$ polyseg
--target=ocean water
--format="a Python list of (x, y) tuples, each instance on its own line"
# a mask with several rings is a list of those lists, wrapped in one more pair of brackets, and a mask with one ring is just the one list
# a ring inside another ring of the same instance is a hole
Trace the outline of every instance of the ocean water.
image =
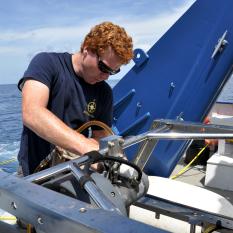
[[(5, 171), (11, 173), (15, 172), (17, 167), (17, 155), (19, 148), (21, 133), (22, 129), (21, 114), (21, 94), (16, 85), (10, 84), (12, 85), (0, 85), (0, 169)], [(218, 101), (225, 102), (229, 102), (233, 103), (233, 76), (224, 88), (221, 94), (218, 99)], [(110, 80), (109, 83), (112, 87), (119, 81), (117, 80)]]
[(16, 85), (0, 85), (0, 169), (9, 172), (14, 172), (17, 165), (17, 155), (19, 146), (20, 136), (22, 128), (21, 117), (21, 95)]

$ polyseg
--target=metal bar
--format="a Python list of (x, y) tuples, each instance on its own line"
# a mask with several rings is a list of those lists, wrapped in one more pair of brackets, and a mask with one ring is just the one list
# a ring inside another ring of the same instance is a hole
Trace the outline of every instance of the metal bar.
[(153, 151), (157, 144), (158, 140), (153, 139), (149, 139), (144, 142), (139, 149), (137, 154), (134, 159), (133, 163), (138, 166), (141, 170), (143, 170)]
[(197, 132), (197, 130), (201, 130), (201, 133), (203, 130), (204, 129), (210, 132), (223, 133), (231, 132), (233, 131), (233, 127), (231, 126), (220, 125), (210, 124), (206, 124), (194, 122), (184, 121), (171, 120), (163, 119), (153, 120), (160, 125), (167, 125), (171, 130), (175, 130), (193, 132), (191, 131)]
[[(105, 210), (113, 211), (117, 211), (120, 214), (122, 214), (120, 210), (113, 204), (95, 184), (93, 181), (89, 180), (84, 185), (85, 190), (86, 190), (93, 200), (97, 205), (99, 207)], [(79, 181), (82, 176), (84, 176), (84, 174), (80, 169), (76, 167), (72, 164), (69, 165), (72, 173), (78, 181)]]
[(151, 132), (147, 134), (147, 139), (158, 139), (177, 140), (181, 140), (200, 139), (229, 139), (233, 138), (233, 132), (231, 133), (217, 134), (219, 133), (183, 133), (175, 132), (161, 133), (157, 133)]
[(70, 170), (70, 164), (75, 164), (78, 166), (79, 166), (84, 163), (89, 159), (88, 156), (82, 156), (80, 158), (62, 163), (50, 168), (30, 175), (23, 178), (25, 180), (36, 183), (40, 183), (52, 177), (60, 174), (64, 172), (69, 172)]
[(196, 231), (196, 225), (192, 224), (190, 226), (190, 233), (195, 233)]
[[(153, 151), (158, 141), (157, 139), (150, 139), (143, 141), (141, 144), (137, 154), (136, 155), (133, 162), (139, 167), (143, 170)], [(156, 122), (153, 122), (151, 129), (155, 129), (156, 127), (156, 132), (167, 130), (167, 126), (159, 126), (161, 125)]]
[(215, 225), (219, 224), (223, 227), (229, 229), (233, 229), (233, 218), (216, 214), (215, 214), (194, 208), (180, 204), (160, 198), (149, 195), (148, 195), (144, 197), (143, 197), (136, 202), (135, 205), (148, 210), (168, 216), (188, 222), (191, 224), (199, 225), (204, 222), (207, 222)]
[[(228, 126), (224, 126), (209, 124), (209, 125), (198, 123), (170, 120), (156, 120), (153, 122), (157, 123), (157, 128), (148, 131), (139, 135), (126, 138), (122, 146), (123, 149), (143, 141), (145, 140), (154, 139), (182, 140), (199, 139), (212, 139), (216, 138), (221, 139), (226, 139), (233, 138), (233, 127)], [(106, 154), (108, 151), (107, 147), (99, 151), (102, 154)]]
[(157, 126), (159, 127), (155, 129), (138, 135), (126, 138), (122, 146), (123, 148), (124, 149), (132, 145), (136, 144), (145, 140), (149, 139), (148, 134), (151, 132), (158, 133), (163, 132), (167, 132), (169, 130), (169, 126), (164, 125), (162, 126)]

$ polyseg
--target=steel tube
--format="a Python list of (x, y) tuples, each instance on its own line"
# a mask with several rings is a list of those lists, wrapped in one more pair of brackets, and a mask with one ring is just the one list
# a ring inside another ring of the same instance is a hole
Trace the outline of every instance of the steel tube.
[(171, 132), (160, 133), (150, 132), (152, 133), (148, 133), (147, 136), (148, 139), (152, 138), (157, 139), (166, 139), (179, 140), (200, 139), (226, 139), (233, 138), (233, 133), (227, 133), (223, 134), (217, 133), (189, 133)]
[(88, 160), (88, 156), (81, 156), (83, 157), (66, 162), (62, 163), (48, 169), (32, 174), (23, 178), (24, 179), (31, 182), (38, 183), (43, 181), (51, 177), (59, 174), (63, 172), (66, 172), (70, 171), (70, 164), (76, 163), (75, 164), (78, 166), (83, 163), (87, 161)]
[[(101, 190), (95, 185), (93, 181), (87, 181), (84, 185), (85, 190), (86, 190), (98, 207), (102, 208), (105, 210), (112, 211), (116, 211), (119, 213), (121, 213), (119, 209), (103, 194), (102, 190)], [(84, 176), (84, 173), (78, 168), (77, 168), (72, 164), (70, 164), (70, 167), (71, 171), (77, 180), (79, 181), (82, 176)]]

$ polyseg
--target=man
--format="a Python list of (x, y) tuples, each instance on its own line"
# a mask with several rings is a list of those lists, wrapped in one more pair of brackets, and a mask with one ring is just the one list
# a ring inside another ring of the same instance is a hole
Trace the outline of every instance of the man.
[(112, 93), (111, 89), (105, 81), (109, 76), (119, 72), (121, 65), (128, 63), (133, 58), (132, 41), (123, 28), (110, 22), (104, 22), (95, 26), (91, 30), (86, 36), (81, 46), (80, 52), (74, 54), (64, 53), (40, 53), (33, 58), (18, 85), (19, 89), (22, 90), (22, 108), (23, 130), (21, 140), (20, 150), (18, 156), (19, 163), (25, 176), (33, 173), (41, 161), (53, 150), (55, 145), (65, 149), (76, 154), (82, 155), (90, 151), (99, 149), (98, 139), (106, 135), (104, 131), (97, 128), (93, 128), (92, 138), (88, 138), (84, 135), (74, 131), (84, 123), (90, 120), (99, 120), (111, 127), (112, 117)]

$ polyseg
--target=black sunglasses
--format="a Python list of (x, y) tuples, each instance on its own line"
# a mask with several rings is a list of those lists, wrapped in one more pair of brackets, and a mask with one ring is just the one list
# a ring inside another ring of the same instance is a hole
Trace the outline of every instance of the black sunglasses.
[(101, 72), (106, 73), (110, 75), (114, 75), (120, 72), (120, 68), (116, 70), (111, 69), (110, 67), (105, 64), (102, 60), (101, 61), (99, 55), (98, 58), (98, 67)]

